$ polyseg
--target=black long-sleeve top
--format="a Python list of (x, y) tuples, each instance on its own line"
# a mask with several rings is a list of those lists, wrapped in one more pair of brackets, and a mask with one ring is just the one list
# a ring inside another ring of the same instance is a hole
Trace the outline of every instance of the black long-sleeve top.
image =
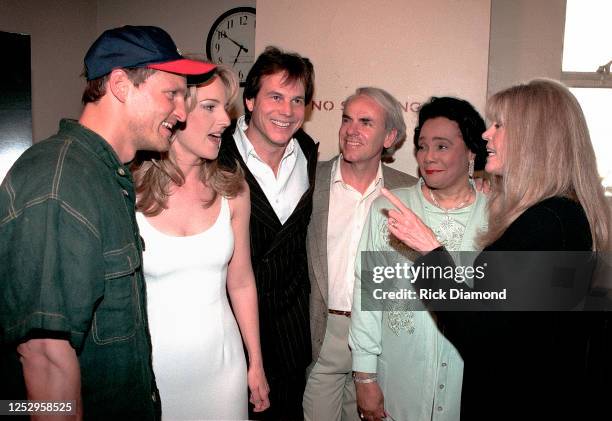
[[(441, 330), (456, 347), (464, 359), (465, 365), (462, 399), (462, 420), (488, 419), (492, 420), (513, 419), (564, 419), (568, 417), (584, 420), (612, 419), (612, 409), (607, 402), (612, 396), (612, 332), (609, 313), (600, 312), (534, 311), (437, 311), (436, 316)], [(514, 282), (517, 271), (503, 265), (508, 263), (502, 255), (511, 251), (558, 252), (591, 250), (592, 242), (588, 221), (580, 204), (567, 198), (553, 197), (530, 207), (510, 225), (500, 238), (486, 248), (473, 265), (487, 264), (488, 276), (501, 285)], [(550, 264), (550, 259), (531, 258), (519, 269), (525, 273), (541, 270), (540, 265)], [(529, 282), (550, 282), (536, 277), (530, 277)]]

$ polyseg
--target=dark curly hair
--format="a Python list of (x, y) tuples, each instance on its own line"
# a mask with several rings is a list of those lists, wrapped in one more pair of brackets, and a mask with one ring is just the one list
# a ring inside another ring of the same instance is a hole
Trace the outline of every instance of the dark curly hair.
[(452, 121), (456, 122), (459, 127), (463, 140), (467, 147), (471, 151), (476, 155), (474, 166), (474, 170), (483, 170), (486, 163), (487, 152), (486, 151), (486, 141), (482, 139), (482, 135), (486, 129), (485, 123), (482, 117), (471, 104), (467, 101), (451, 97), (431, 97), (431, 99), (419, 108), (418, 123), (414, 131), (414, 142), (415, 148), (418, 147), (418, 142), (421, 128), (427, 120), (438, 117), (444, 117)]

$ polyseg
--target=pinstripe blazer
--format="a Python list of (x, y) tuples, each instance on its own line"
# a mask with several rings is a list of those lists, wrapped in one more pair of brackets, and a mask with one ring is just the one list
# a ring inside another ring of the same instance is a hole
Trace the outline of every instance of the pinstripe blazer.
[[(307, 246), (308, 250), (308, 266), (311, 285), (310, 306), (310, 319), (312, 347), (312, 361), (317, 362), (325, 334), (328, 314), (328, 271), (327, 248), (327, 233), (331, 174), (332, 164), (338, 158), (336, 157), (329, 161), (321, 162), (317, 166), (317, 181), (314, 192), (312, 217), (308, 230)], [(385, 187), (392, 189), (402, 187), (408, 187), (416, 183), (416, 178), (384, 165), (382, 167)]]
[(282, 225), (263, 191), (239, 154), (233, 135), (235, 128), (235, 121), (224, 133), (218, 159), (219, 163), (229, 167), (235, 167), (236, 163), (241, 166), (250, 189), (251, 205), (250, 228), (251, 258), (256, 282), (259, 308), (260, 334), (264, 366), (268, 380), (273, 384), (276, 378), (304, 374), (305, 367), (310, 363), (311, 353), (309, 314), (309, 301), (310, 285), (308, 277), (306, 254), (306, 241), (307, 227), (311, 216), (318, 146), (301, 128), (294, 136), (308, 161), (309, 188), (303, 195), (289, 219)]

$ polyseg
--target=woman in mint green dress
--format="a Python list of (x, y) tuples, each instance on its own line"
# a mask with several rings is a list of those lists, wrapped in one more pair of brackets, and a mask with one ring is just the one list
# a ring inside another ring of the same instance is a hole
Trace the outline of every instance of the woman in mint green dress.
[[(361, 260), (359, 252), (356, 263), (356, 278), (349, 343), (352, 350), (354, 376), (359, 410), (363, 419), (372, 421), (381, 419), (415, 421), (459, 421), (463, 361), (455, 348), (438, 330), (435, 322), (428, 311), (412, 311), (406, 308), (406, 300), (380, 300), (381, 310), (370, 311), (367, 302), (362, 306)], [(415, 154), (422, 179), (415, 186), (392, 191), (430, 227), (448, 251), (476, 251), (476, 235), (486, 227), (486, 197), (476, 190), (472, 178), (474, 170), (483, 169), (486, 159), (486, 143), (481, 137), (485, 127), (483, 119), (469, 102), (450, 97), (433, 98), (421, 107), (414, 136)], [(359, 251), (384, 251), (401, 253), (403, 261), (411, 263), (419, 256), (388, 233), (386, 211), (394, 207), (382, 196), (373, 203), (360, 242)], [(364, 294), (370, 294), (372, 288), (364, 285)], [(384, 258), (377, 254), (376, 258), (384, 263)]]

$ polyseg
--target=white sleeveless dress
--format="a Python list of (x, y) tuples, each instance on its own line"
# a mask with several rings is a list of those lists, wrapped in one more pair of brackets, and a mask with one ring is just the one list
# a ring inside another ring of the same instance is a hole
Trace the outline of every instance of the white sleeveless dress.
[(248, 417), (246, 364), (241, 337), (226, 294), (227, 265), (235, 247), (228, 201), (222, 197), (220, 212), (213, 226), (201, 233), (184, 237), (173, 236), (162, 233), (153, 227), (141, 213), (137, 213), (137, 220), (145, 245), (143, 265), (147, 289), (148, 314), (152, 343), (153, 367), (161, 398), (163, 419), (170, 420), (205, 419), (226, 420), (242, 420)]

